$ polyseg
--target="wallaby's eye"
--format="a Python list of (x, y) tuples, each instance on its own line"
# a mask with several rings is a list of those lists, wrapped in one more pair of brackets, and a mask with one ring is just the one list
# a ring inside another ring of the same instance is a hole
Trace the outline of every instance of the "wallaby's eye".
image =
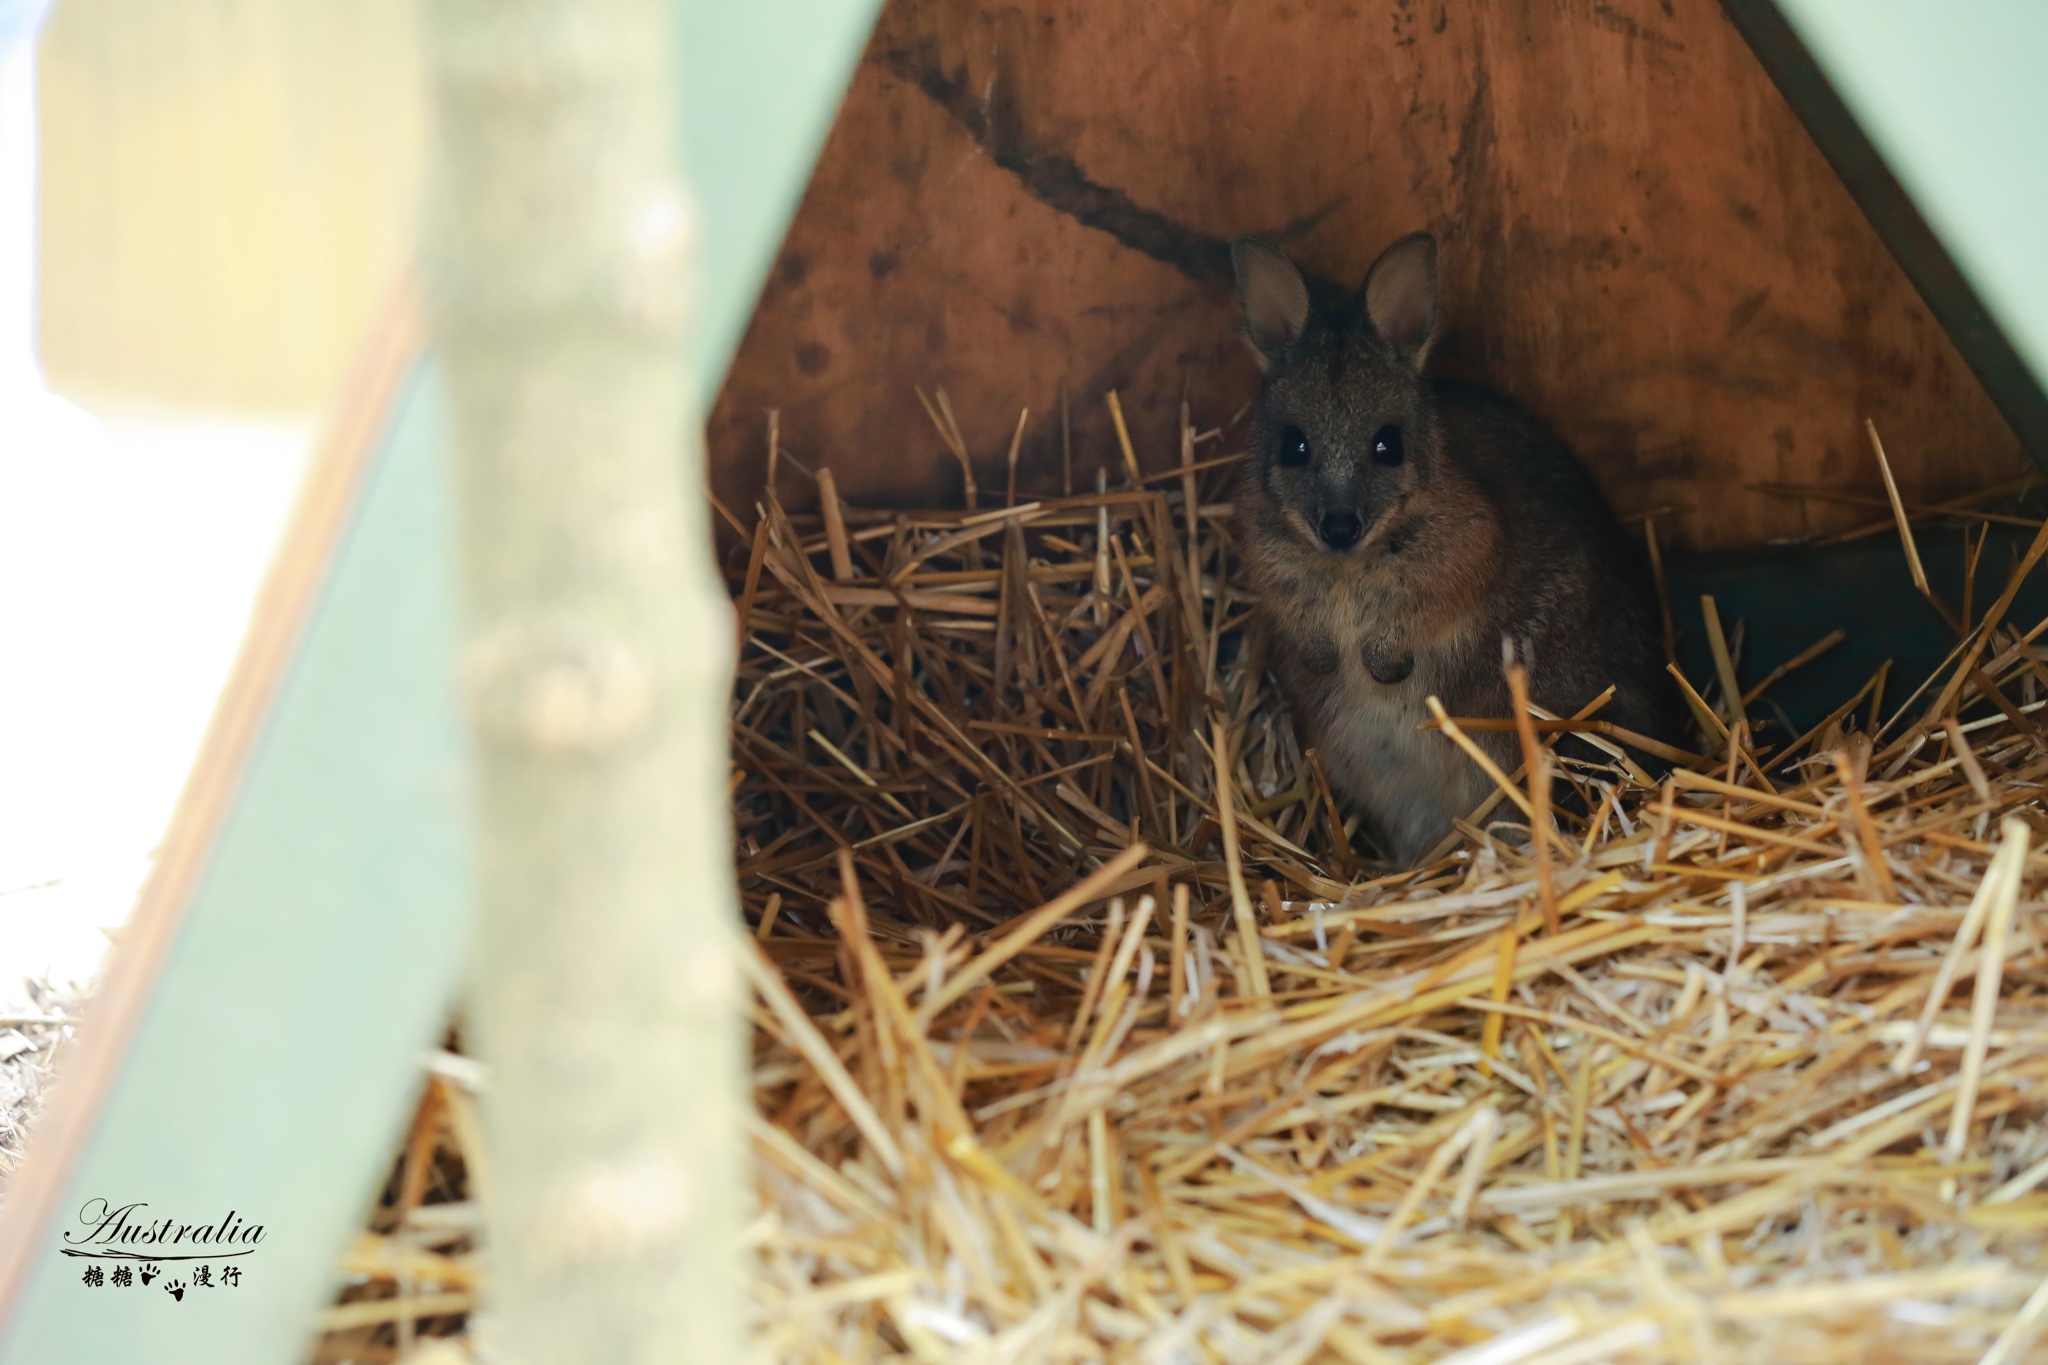
[(1283, 430), (1280, 441), (1279, 462), (1283, 467), (1300, 467), (1309, 464), (1311, 456), (1307, 437), (1300, 427), (1290, 425)]
[(1373, 440), (1372, 457), (1374, 463), (1387, 466), (1396, 466), (1402, 463), (1405, 454), (1402, 430), (1398, 424), (1386, 424), (1379, 429)]

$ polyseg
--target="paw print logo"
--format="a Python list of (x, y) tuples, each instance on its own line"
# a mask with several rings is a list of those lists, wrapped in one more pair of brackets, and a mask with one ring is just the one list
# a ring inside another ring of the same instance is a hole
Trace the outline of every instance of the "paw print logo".
[(182, 1301), (186, 1288), (182, 1281), (170, 1280), (165, 1283), (164, 1287), (176, 1301)]
[(160, 1263), (147, 1263), (140, 1267), (139, 1276), (142, 1285), (146, 1287), (162, 1273)]

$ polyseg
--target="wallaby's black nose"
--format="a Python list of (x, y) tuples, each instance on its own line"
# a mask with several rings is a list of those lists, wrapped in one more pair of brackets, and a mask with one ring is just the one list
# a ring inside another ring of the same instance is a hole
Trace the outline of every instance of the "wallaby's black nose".
[(1321, 539), (1333, 551), (1347, 550), (1358, 542), (1363, 532), (1362, 522), (1355, 514), (1348, 512), (1331, 512), (1322, 517), (1319, 529)]

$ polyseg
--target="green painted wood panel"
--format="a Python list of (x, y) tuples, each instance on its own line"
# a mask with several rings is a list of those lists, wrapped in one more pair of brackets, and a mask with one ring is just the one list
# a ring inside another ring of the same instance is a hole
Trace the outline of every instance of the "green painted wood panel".
[[(333, 1289), (337, 1255), (365, 1214), (418, 1088), (418, 1053), (443, 1025), (467, 940), (470, 883), (465, 754), (453, 683), (456, 606), (443, 394), (429, 370), (411, 383), (201, 884), (131, 1056), (81, 1162), (4, 1354), (6, 1364), (287, 1362), (302, 1354), (314, 1314)], [(266, 1229), (237, 1287), (164, 1292), (175, 1267), (149, 1287), (86, 1287), (82, 1263), (56, 1250), (84, 1204), (147, 1201), (150, 1215), (199, 1223), (235, 1214)]]
[(684, 155), (704, 225), (698, 364), (703, 411), (709, 411), (737, 348), (878, 12), (881, 0), (748, 0), (744, 3), (684, 0), (679, 9), (682, 28)]
[[(471, 909), (466, 755), (453, 678), (458, 632), (445, 397), (430, 362), (414, 372), (382, 441), (366, 491), (128, 1060), (63, 1204), (65, 1211), (0, 1351), (0, 1365), (106, 1362), (283, 1363), (301, 1358), (315, 1314), (335, 1290), (338, 1255), (361, 1224), (419, 1089), (418, 1053), (435, 1039), (460, 983)], [(685, 154), (704, 220), (699, 361), (707, 407), (743, 331), (880, 0), (762, 0), (742, 6), (687, 0), (678, 9), (685, 47)], [(209, 1222), (233, 1213), (266, 1229), (238, 1287), (164, 1292), (164, 1285), (87, 1288), (81, 1262), (59, 1255), (59, 1240), (88, 1200), (149, 1203), (151, 1215)]]

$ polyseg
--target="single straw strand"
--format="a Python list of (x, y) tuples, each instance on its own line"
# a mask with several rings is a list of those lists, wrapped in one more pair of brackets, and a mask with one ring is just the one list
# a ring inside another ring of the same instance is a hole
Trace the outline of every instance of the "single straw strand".
[(1129, 486), (1134, 489), (1142, 487), (1143, 479), (1127, 426), (1117, 391), (1113, 389), (1106, 394), (1106, 399), (1118, 440), (1119, 446), (1130, 481)]
[(785, 986), (780, 973), (753, 940), (747, 939), (739, 962), (755, 988), (779, 1021), (790, 1044), (809, 1062), (892, 1175), (901, 1178), (904, 1168), (902, 1153), (883, 1122), (835, 1052)]
[(1722, 692), (1723, 721), (1732, 730), (1743, 718), (1743, 694), (1736, 678), (1732, 655), (1728, 646), (1715, 600), (1711, 595), (1702, 595), (1700, 599), (1710, 650)]
[(1151, 854), (1143, 843), (1133, 843), (1079, 883), (1026, 916), (1008, 934), (954, 974), (937, 994), (927, 999), (918, 1010), (917, 1025), (926, 1029), (937, 1015), (1048, 931), (1054, 924), (1083, 905), (1107, 895), (1110, 888)]
[(2005, 959), (2028, 851), (2027, 826), (2019, 818), (2008, 816), (2001, 824), (2003, 843), (1986, 880), (1995, 880), (1996, 886), (1985, 929), (1984, 949), (1976, 977), (1969, 1036), (1961, 1065), (1960, 1080), (1943, 1155), (1950, 1164), (1960, 1161), (1965, 1153), (2001, 986)]
[(1547, 750), (1538, 742), (1531, 718), (1526, 669), (1521, 662), (1511, 660), (1506, 673), (1528, 781), (1529, 807), (1539, 898), (1547, 933), (1553, 937), (1562, 932), (1552, 865), (1552, 842), (1556, 835), (1550, 808), (1550, 777)]
[(1271, 990), (1266, 961), (1243, 872), (1238, 826), (1234, 810), (1232, 764), (1230, 758), (1229, 731), (1223, 721), (1212, 721), (1216, 782), (1216, 806), (1224, 847), (1227, 877), (1232, 900), (1233, 914), (1252, 994), (1261, 998), (1270, 996)]
[(844, 520), (843, 510), (832, 470), (822, 466), (816, 474), (820, 508), (825, 527), (834, 581), (845, 582), (855, 577)]

